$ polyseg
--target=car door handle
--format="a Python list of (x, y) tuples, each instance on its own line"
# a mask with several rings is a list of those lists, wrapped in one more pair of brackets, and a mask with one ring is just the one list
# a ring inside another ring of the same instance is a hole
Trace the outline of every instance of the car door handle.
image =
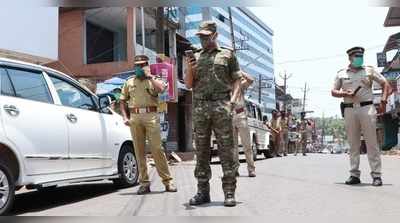
[(18, 116), (20, 112), (18, 108), (16, 106), (12, 105), (4, 105), (3, 107), (4, 109), (9, 115), (14, 116)]
[(67, 119), (72, 123), (76, 123), (78, 119), (77, 118), (74, 114), (70, 114), (66, 115)]

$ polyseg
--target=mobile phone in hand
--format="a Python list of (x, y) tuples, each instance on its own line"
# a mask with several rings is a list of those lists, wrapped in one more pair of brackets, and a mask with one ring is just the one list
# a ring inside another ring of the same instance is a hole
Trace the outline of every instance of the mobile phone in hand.
[(189, 59), (190, 57), (190, 60), (195, 60), (195, 58), (193, 50), (187, 50), (186, 49), (185, 54)]

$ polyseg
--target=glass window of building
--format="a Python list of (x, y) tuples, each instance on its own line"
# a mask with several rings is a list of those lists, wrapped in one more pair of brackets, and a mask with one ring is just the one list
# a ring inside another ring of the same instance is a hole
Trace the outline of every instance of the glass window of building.
[(127, 18), (127, 8), (111, 7), (109, 8), (104, 8), (90, 9), (85, 11), (85, 42), (86, 46), (85, 51), (85, 62), (88, 64), (121, 61), (126, 60), (127, 40), (127, 26), (126, 22)]
[[(146, 48), (155, 51), (156, 49), (156, 30), (157, 32), (156, 22), (155, 15), (156, 17), (156, 12), (155, 8), (144, 8), (144, 16), (143, 20), (144, 22), (144, 26), (145, 40), (144, 38)], [(143, 28), (142, 17), (141, 8), (136, 8), (136, 43), (143, 46)]]

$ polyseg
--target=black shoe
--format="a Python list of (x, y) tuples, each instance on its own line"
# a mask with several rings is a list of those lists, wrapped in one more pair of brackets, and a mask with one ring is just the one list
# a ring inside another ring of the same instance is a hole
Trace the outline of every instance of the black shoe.
[(276, 157), (283, 157), (281, 155), (277, 154)]
[(165, 186), (165, 191), (168, 192), (177, 192), (177, 187), (173, 184), (168, 184), (170, 185)]
[(235, 173), (236, 178), (237, 177), (241, 176), (240, 175), (238, 171)]
[(150, 186), (140, 186), (140, 187), (137, 192), (138, 195), (143, 195), (151, 192), (150, 190)]
[(303, 153), (303, 156), (306, 156), (306, 153)]
[(361, 182), (359, 178), (358, 177), (350, 176), (349, 178), (345, 183), (345, 184), (350, 185), (360, 184)]
[(372, 185), (375, 186), (382, 186), (382, 179), (379, 177), (375, 177), (374, 179), (373, 177), (373, 181)]
[(232, 207), (236, 206), (236, 202), (235, 197), (233, 192), (229, 192), (225, 193), (225, 195), (224, 206), (228, 207)]
[(251, 177), (256, 177), (255, 171), (249, 171), (249, 172), (248, 176)]
[(287, 156), (286, 152), (285, 154), (284, 152), (284, 156)]
[(192, 205), (199, 205), (207, 203), (210, 203), (210, 197), (209, 193), (197, 193), (194, 197), (189, 200), (189, 204)]

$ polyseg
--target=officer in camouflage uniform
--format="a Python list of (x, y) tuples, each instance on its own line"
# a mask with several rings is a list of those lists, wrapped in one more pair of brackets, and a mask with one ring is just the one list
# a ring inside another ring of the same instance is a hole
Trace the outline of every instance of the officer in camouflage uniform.
[(195, 176), (198, 182), (198, 193), (189, 201), (190, 205), (198, 205), (210, 202), (210, 188), (209, 181), (211, 177), (210, 159), (210, 144), (211, 130), (215, 133), (218, 145), (219, 153), (223, 171), (222, 184), (225, 197), (224, 206), (236, 206), (235, 195), (236, 184), (235, 167), (235, 152), (233, 144), (233, 133), (232, 116), (231, 112), (234, 105), (234, 100), (230, 98), (232, 92), (236, 93), (239, 89), (241, 74), (237, 60), (232, 50), (219, 47), (216, 41), (217, 35), (216, 28), (216, 23), (212, 21), (205, 21), (200, 25), (198, 35), (200, 39), (202, 47), (201, 51), (195, 54), (195, 58), (188, 58), (188, 71), (185, 79), (185, 83), (188, 88), (193, 88), (193, 120), (194, 124), (197, 161), (195, 171)]

